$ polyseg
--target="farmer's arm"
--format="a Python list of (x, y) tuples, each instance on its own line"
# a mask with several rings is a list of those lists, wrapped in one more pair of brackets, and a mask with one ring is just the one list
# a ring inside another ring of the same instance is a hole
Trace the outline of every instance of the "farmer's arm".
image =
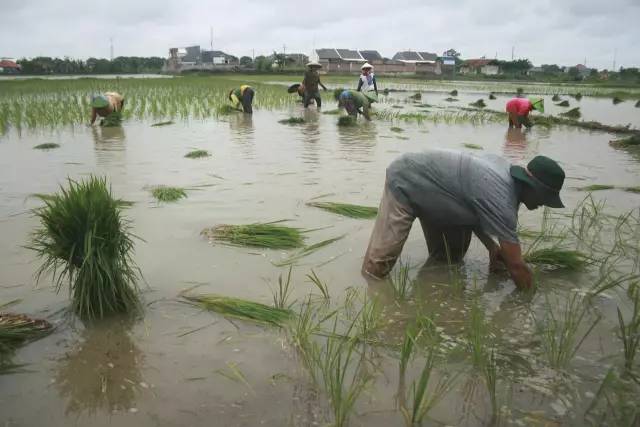
[(363, 80), (361, 78), (358, 80), (358, 84), (357, 91), (361, 91), (362, 86), (363, 84)]
[(95, 108), (92, 108), (91, 118), (90, 123), (92, 126), (95, 122), (97, 117), (97, 113)]
[(496, 271), (501, 270), (505, 268), (504, 264), (504, 260), (501, 254), (501, 250), (499, 245), (488, 235), (480, 229), (474, 229), (474, 233), (483, 244), (489, 252), (490, 264), (490, 271)]
[(375, 76), (373, 76), (373, 84), (376, 95), (377, 97), (378, 95), (378, 91), (377, 84)]
[(322, 83), (319, 77), (318, 78), (318, 83), (323, 89), (324, 90), (326, 91), (327, 90), (326, 86)]
[(518, 288), (526, 290), (532, 288), (532, 274), (529, 268), (523, 259), (520, 244), (506, 241), (500, 241), (500, 253), (513, 280)]

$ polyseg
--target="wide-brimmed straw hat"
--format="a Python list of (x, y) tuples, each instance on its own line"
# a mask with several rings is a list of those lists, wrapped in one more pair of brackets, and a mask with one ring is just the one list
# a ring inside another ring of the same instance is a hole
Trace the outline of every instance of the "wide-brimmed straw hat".
[(535, 156), (528, 164), (526, 168), (515, 165), (511, 166), (510, 173), (512, 177), (528, 184), (541, 196), (544, 205), (554, 208), (562, 208), (564, 205), (560, 198), (559, 193), (562, 187), (565, 177), (565, 173), (561, 166), (553, 160), (545, 156)]
[(361, 70), (363, 70), (369, 68), (369, 69), (373, 69), (373, 66), (367, 62), (366, 62), (362, 65)]
[(541, 113), (544, 113), (544, 99), (542, 98), (530, 97), (529, 100), (532, 104), (533, 108)]
[(315, 67), (320, 68), (323, 66), (320, 63), (313, 61), (310, 62), (305, 65), (308, 67)]

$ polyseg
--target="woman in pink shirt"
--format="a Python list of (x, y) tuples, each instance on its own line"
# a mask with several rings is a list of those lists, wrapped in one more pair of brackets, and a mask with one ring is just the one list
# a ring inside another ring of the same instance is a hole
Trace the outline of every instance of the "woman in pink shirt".
[(528, 117), (530, 111), (535, 109), (544, 114), (544, 99), (540, 98), (514, 98), (506, 103), (506, 112), (508, 113), (509, 121), (509, 127), (521, 128), (523, 124), (527, 127), (531, 127), (532, 124)]

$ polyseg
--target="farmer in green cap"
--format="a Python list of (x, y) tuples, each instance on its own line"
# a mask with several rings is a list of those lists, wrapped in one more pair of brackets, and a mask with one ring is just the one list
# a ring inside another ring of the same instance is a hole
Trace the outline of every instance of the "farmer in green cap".
[(362, 114), (367, 120), (371, 120), (370, 113), (370, 107), (372, 103), (377, 101), (376, 93), (372, 91), (368, 92), (363, 92), (352, 90), (343, 90), (338, 97), (338, 108), (344, 108), (350, 116), (357, 117), (358, 113)]
[(522, 203), (531, 211), (543, 205), (555, 208), (564, 207), (559, 195), (565, 176), (563, 169), (553, 160), (544, 156), (537, 156), (524, 167), (513, 165), (500, 156), (489, 154), (482, 155), (444, 150), (432, 150), (419, 153), (407, 153), (394, 160), (387, 169), (383, 195), (362, 268), (364, 274), (380, 279), (389, 273), (400, 255), (415, 218), (419, 218), (426, 241), (430, 258), (441, 261), (460, 261), (468, 250), (473, 232), (489, 251), (490, 270), (494, 271), (504, 264), (518, 288), (527, 289), (532, 286), (532, 273), (524, 261), (517, 233), (518, 207)]
[(252, 114), (252, 104), (254, 97), (255, 93), (254, 89), (250, 86), (246, 85), (242, 85), (238, 88), (232, 89), (229, 93), (228, 97), (232, 104), (234, 108), (244, 112), (248, 114)]
[(532, 124), (528, 117), (530, 112), (535, 109), (541, 113), (544, 113), (544, 98), (514, 98), (506, 103), (506, 112), (508, 113), (509, 127), (521, 128), (524, 125), (531, 128)]
[(318, 71), (322, 66), (320, 63), (314, 62), (307, 63), (307, 69), (304, 74), (302, 85), (304, 107), (307, 108), (314, 99), (317, 107), (317, 108), (321, 108), (322, 101), (320, 96), (319, 87), (320, 86), (326, 91), (327, 89), (321, 81)]
[(98, 116), (102, 117), (106, 117), (115, 112), (121, 112), (124, 105), (124, 97), (120, 94), (116, 92), (107, 92), (103, 94), (92, 95), (90, 104), (92, 108), (90, 125), (94, 124)]

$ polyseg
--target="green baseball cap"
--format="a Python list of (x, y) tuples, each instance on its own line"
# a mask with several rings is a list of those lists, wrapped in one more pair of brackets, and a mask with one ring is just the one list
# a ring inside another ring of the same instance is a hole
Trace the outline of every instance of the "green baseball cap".
[(528, 97), (529, 100), (532, 104), (533, 108), (540, 112), (540, 113), (544, 113), (544, 99), (542, 98)]
[(511, 166), (510, 173), (512, 177), (526, 183), (532, 187), (542, 198), (544, 205), (554, 208), (563, 208), (564, 206), (560, 198), (559, 193), (562, 187), (565, 177), (565, 173), (561, 166), (553, 160), (545, 156), (535, 156), (528, 164), (526, 168), (515, 165)]
[(107, 98), (103, 95), (93, 95), (91, 99), (91, 107), (96, 108), (106, 108), (109, 104), (109, 102)]

